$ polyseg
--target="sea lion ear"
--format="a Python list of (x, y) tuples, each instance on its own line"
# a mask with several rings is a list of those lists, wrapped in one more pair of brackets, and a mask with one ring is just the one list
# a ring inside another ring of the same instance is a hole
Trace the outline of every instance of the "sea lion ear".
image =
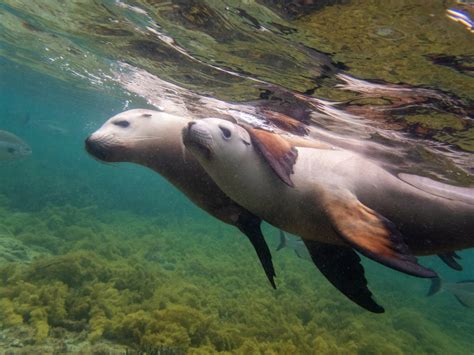
[(247, 130), (253, 143), (258, 151), (276, 174), (284, 183), (291, 187), (295, 187), (290, 177), (293, 172), (293, 167), (297, 158), (297, 150), (289, 143), (277, 134), (259, 129), (249, 128)]
[(238, 135), (246, 145), (250, 145), (251, 143), (251, 139), (248, 131), (242, 127), (238, 125), (235, 125), (237, 132)]

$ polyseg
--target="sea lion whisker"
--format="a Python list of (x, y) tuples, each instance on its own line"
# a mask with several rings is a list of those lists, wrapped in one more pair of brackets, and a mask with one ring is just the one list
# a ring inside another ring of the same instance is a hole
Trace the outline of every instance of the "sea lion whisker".
[(113, 143), (117, 141), (113, 138), (115, 138), (113, 135), (109, 134), (110, 135), (105, 135), (95, 139), (98, 144), (105, 146), (111, 143)]

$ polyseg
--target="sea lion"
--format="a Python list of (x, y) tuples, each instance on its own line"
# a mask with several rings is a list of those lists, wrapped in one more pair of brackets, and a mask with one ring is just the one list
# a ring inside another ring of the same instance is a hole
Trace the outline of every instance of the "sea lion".
[(280, 229), (299, 236), (303, 239), (317, 267), (339, 290), (356, 303), (372, 312), (383, 313), (383, 308), (373, 301), (360, 260), (354, 249), (367, 257), (399, 271), (421, 277), (436, 277), (436, 272), (419, 265), (414, 255), (451, 254), (454, 250), (474, 247), (474, 188), (458, 188), (413, 175), (394, 176), (370, 160), (355, 153), (341, 149), (300, 147), (290, 143), (279, 134), (249, 127), (245, 128), (224, 120), (210, 118), (191, 122), (183, 132), (184, 145), (192, 152), (220, 188), (231, 198), (252, 213)]
[(164, 177), (187, 196), (195, 204), (219, 220), (236, 227), (247, 236), (255, 249), (272, 287), (276, 288), (274, 279), (275, 275), (271, 254), (260, 229), (261, 220), (253, 215), (226, 196), (217, 186), (191, 154), (186, 154), (182, 141), (182, 129), (190, 122), (188, 118), (157, 111), (142, 109), (133, 109), (114, 116), (105, 122), (102, 127), (87, 138), (85, 142), (85, 148), (93, 157), (106, 162), (129, 162), (145, 166), (155, 171)]

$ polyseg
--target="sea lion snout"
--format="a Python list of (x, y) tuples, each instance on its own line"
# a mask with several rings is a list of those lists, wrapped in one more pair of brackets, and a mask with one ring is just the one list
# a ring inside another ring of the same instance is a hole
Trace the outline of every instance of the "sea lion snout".
[(103, 148), (99, 143), (98, 145), (98, 141), (93, 139), (92, 136), (90, 136), (86, 138), (85, 143), (85, 150), (91, 155), (96, 158), (100, 160), (105, 160), (106, 156), (105, 152)]
[(98, 137), (94, 134), (93, 134), (86, 138), (85, 143), (85, 150), (92, 156), (102, 161), (109, 162), (114, 161), (113, 155), (113, 150), (110, 144), (107, 143), (111, 140), (106, 137)]
[(212, 136), (210, 129), (202, 122), (195, 121), (191, 121), (183, 130), (183, 141), (186, 147), (190, 149), (194, 154), (204, 155), (208, 160), (211, 156), (215, 143)]

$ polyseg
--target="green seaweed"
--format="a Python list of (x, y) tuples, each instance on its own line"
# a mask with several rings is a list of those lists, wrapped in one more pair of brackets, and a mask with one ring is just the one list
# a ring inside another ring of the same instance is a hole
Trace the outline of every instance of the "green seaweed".
[(16, 310), (12, 301), (6, 298), (0, 299), (0, 325), (2, 328), (7, 327), (13, 327), (19, 325), (23, 323), (23, 318), (20, 314), (16, 313)]
[[(437, 319), (433, 306), (422, 297), (383, 287), (385, 280), (413, 287), (419, 280), (397, 279), (398, 274), (381, 268), (376, 269), (378, 277), (369, 269), (371, 284), (388, 311), (381, 317), (364, 312), (339, 295), (313, 268), (310, 263), (284, 251), (277, 253), (274, 258), (278, 274), (278, 290), (269, 288), (249, 243), (234, 230), (198, 220), (178, 228), (173, 225), (161, 225), (149, 218), (130, 214), (115, 215), (107, 212), (98, 217), (96, 210), (70, 207), (62, 209), (49, 206), (40, 211), (22, 214), (12, 213), (3, 205), (1, 225), (22, 237), (36, 229), (43, 236), (54, 236), (58, 241), (57, 245), (43, 244), (43, 252), (31, 262), (3, 263), (0, 267), (0, 326), (10, 339), (20, 336), (22, 349), (85, 349), (99, 352), (119, 346), (123, 350), (157, 354), (257, 353), (271, 354), (306, 353), (331, 354), (421, 353), (464, 353), (473, 324), (467, 324), (462, 333), (452, 331), (442, 314), (442, 302)], [(20, 239), (26, 244), (40, 245), (39, 240), (32, 237)], [(452, 309), (449, 314), (462, 318), (463, 309)], [(430, 319), (422, 310), (430, 306)], [(68, 344), (61, 343), (58, 339), (70, 339)], [(270, 240), (273, 248), (276, 241)]]
[[(278, 275), (278, 290), (269, 288), (249, 243), (235, 230), (196, 220), (178, 228), (172, 224), (157, 224), (156, 220), (128, 213), (117, 214), (105, 212), (99, 216), (96, 209), (48, 206), (37, 212), (24, 213), (12, 212), (5, 202), (0, 208), (2, 228), (18, 238), (26, 246), (41, 247), (33, 262), (5, 262), (0, 265), (0, 326), (12, 339), (21, 335), (23, 349), (77, 349), (78, 343), (88, 351), (101, 351), (119, 345), (125, 351), (178, 354), (205, 354), (218, 352), (242, 354), (254, 353), (271, 354), (305, 353), (336, 354), (349, 353), (372, 354), (380, 353), (399, 354), (414, 351), (418, 353), (461, 353), (469, 347), (468, 335), (472, 330), (472, 324), (466, 325), (462, 334), (453, 330), (441, 310), (427, 318), (422, 314), (427, 302), (422, 296), (408, 296), (376, 280), (391, 279), (391, 283), (415, 286), (418, 279), (398, 279), (393, 271), (377, 267), (376, 272), (387, 277), (373, 278), (371, 285), (388, 311), (381, 317), (364, 312), (339, 295), (309, 263), (285, 251), (278, 252), (274, 258)], [(462, 309), (450, 309), (450, 316), (457, 314), (462, 317)], [(70, 339), (71, 344), (60, 343), (59, 339)], [(55, 244), (50, 243), (48, 237), (56, 240)], [(274, 248), (276, 241), (269, 239)]]

